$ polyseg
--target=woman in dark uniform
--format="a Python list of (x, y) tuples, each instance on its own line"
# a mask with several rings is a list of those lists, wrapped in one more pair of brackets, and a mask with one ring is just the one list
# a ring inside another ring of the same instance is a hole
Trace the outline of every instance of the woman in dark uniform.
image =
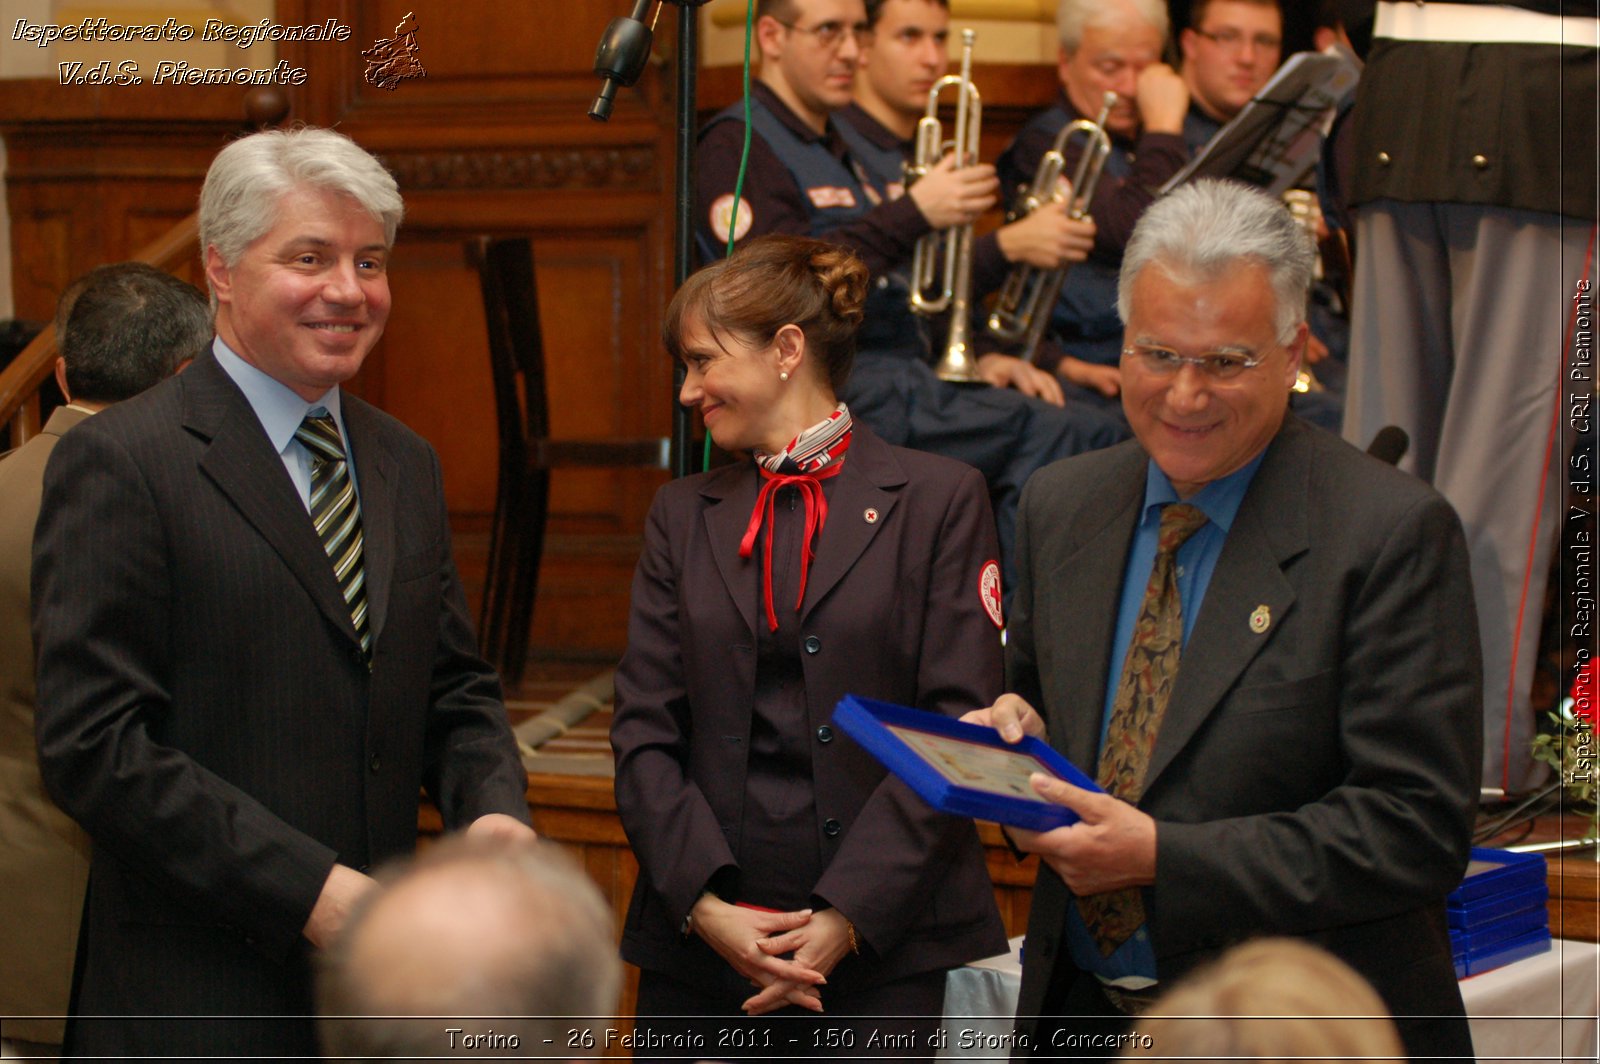
[(664, 342), (687, 370), (679, 401), (698, 410), (718, 447), (750, 458), (663, 486), (651, 509), (634, 584), (628, 648), (616, 676), (616, 800), (641, 871), (623, 936), (623, 956), (641, 968), (635, 1056), (894, 1055), (932, 1057), (946, 969), (1006, 948), (974, 825), (935, 813), (829, 722), (837, 700), (852, 692), (954, 716), (991, 703), (1001, 690), (1000, 594), (995, 533), (985, 482), (975, 470), (945, 458), (889, 446), (855, 422), (837, 396), (848, 373), (867, 289), (868, 270), (845, 249), (807, 238), (770, 235), (690, 277), (667, 310)]

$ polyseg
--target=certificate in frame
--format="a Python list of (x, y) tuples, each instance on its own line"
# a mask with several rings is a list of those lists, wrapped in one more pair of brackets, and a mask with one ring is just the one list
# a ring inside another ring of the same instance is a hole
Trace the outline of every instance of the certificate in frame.
[(942, 812), (1041, 831), (1075, 823), (1079, 817), (1068, 808), (1038, 798), (1027, 783), (1031, 773), (1039, 772), (1063, 779), (1085, 789), (1097, 791), (1101, 788), (1046, 743), (1030, 736), (1015, 744), (1006, 743), (994, 729), (959, 721), (934, 713), (849, 694), (836, 705), (833, 721), (933, 807)]

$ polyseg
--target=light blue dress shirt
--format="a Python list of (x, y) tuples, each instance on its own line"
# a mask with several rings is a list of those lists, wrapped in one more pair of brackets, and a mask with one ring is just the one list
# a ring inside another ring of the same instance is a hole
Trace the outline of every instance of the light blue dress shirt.
[[(1183, 640), (1187, 644), (1228, 533), (1249, 486), (1264, 457), (1265, 451), (1242, 468), (1209, 484), (1185, 501), (1153, 460), (1148, 463), (1142, 515), (1136, 528), (1124, 573), (1102, 715), (1099, 746), (1104, 747), (1119, 679), (1157, 553), (1161, 512), (1165, 505), (1183, 501), (1199, 507), (1209, 520), (1178, 549), (1176, 574), (1183, 618)], [(1156, 962), (1147, 927), (1143, 925), (1109, 957), (1102, 957), (1075, 904), (1068, 909), (1066, 938), (1074, 963), (1104, 981), (1132, 989), (1144, 988), (1157, 980)]]
[[(311, 469), (312, 457), (308, 449), (294, 436), (309, 411), (324, 410), (332, 416), (344, 442), (347, 457), (351, 457), (348, 435), (343, 424), (340, 404), (341, 392), (336, 385), (315, 401), (307, 402), (290, 388), (245, 360), (229, 348), (220, 336), (214, 339), (213, 351), (222, 369), (242, 391), (274, 448), (279, 454), (304, 506), (310, 511)], [(347, 461), (347, 468), (359, 500), (359, 484), (356, 477), (355, 462)]]

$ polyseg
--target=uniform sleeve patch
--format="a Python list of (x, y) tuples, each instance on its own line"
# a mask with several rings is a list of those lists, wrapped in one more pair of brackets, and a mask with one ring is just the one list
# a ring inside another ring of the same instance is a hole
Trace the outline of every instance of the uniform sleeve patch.
[(735, 197), (729, 192), (718, 198), (710, 208), (710, 224), (713, 232), (719, 241), (724, 242), (728, 241), (730, 234), (730, 222), (737, 227), (732, 236), (735, 241), (743, 238), (750, 230), (753, 224), (753, 210), (748, 199), (739, 198), (736, 219), (734, 209)]
[(1004, 626), (1002, 607), (1002, 597), (1000, 568), (995, 560), (989, 560), (981, 569), (978, 585), (981, 602), (986, 612), (996, 627), (1003, 630)]

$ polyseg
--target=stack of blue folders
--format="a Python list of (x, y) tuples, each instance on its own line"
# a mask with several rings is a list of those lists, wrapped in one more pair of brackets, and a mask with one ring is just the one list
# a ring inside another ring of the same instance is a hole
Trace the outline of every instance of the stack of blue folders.
[(1457, 978), (1478, 974), (1551, 949), (1551, 937), (1548, 925), (1546, 863), (1543, 856), (1474, 847), (1465, 877), (1460, 886), (1447, 897), (1447, 916)]

